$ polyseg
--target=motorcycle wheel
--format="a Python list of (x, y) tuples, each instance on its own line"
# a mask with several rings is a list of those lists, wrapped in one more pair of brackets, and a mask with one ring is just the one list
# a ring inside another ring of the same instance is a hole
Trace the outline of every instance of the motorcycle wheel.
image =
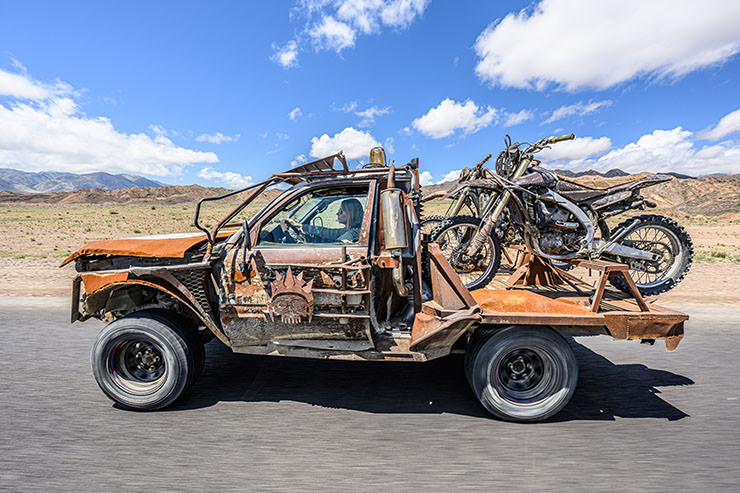
[[(647, 296), (663, 293), (675, 287), (687, 274), (693, 261), (693, 246), (691, 238), (684, 228), (671, 218), (657, 215), (645, 215), (636, 217), (643, 222), (621, 241), (620, 244), (660, 254), (662, 258), (659, 262), (649, 262), (626, 258), (617, 257), (618, 261), (630, 266), (629, 272), (642, 295)], [(628, 286), (621, 275), (611, 274), (609, 279), (612, 285), (626, 293), (630, 292)], [(615, 230), (618, 231), (634, 218), (620, 224)]]
[(442, 222), (446, 219), (446, 216), (438, 215), (429, 216), (423, 217), (419, 220), (420, 228), (421, 233), (430, 234), (433, 229)]
[(493, 278), (498, 270), (501, 260), (501, 247), (498, 237), (494, 234), (488, 236), (482, 248), (475, 257), (466, 256), (465, 252), (478, 231), (480, 223), (479, 218), (468, 216), (455, 216), (444, 220), (433, 229), (429, 237), (430, 241), (437, 243), (445, 257), (469, 290), (484, 288)]

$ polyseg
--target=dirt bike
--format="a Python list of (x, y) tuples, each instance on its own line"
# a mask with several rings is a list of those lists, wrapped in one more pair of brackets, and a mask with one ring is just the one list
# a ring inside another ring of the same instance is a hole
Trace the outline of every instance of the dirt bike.
[[(501, 244), (523, 244), (533, 254), (558, 262), (579, 258), (606, 259), (629, 265), (631, 275), (642, 295), (654, 295), (668, 291), (684, 278), (692, 263), (693, 251), (691, 239), (683, 227), (670, 218), (656, 215), (640, 215), (626, 220), (611, 231), (606, 222), (607, 218), (632, 210), (656, 206), (639, 194), (641, 189), (670, 180), (672, 176), (645, 174), (630, 176), (615, 184), (599, 184), (563, 177), (539, 167), (540, 162), (533, 158), (536, 153), (560, 141), (574, 139), (574, 134), (542, 139), (533, 144), (511, 142), (507, 135), (506, 146), (497, 159), (495, 173), (487, 173), (485, 177), (463, 181), (448, 192), (448, 196), (459, 196), (463, 188), (470, 189), (469, 195), (484, 191), (489, 198), (478, 216), (453, 216), (442, 221), (429, 233), (429, 240), (438, 243), (452, 265), (464, 279), (469, 289), (482, 288), (490, 282), (498, 270), (502, 255)], [(610, 279), (615, 287), (625, 292), (630, 290), (621, 277)]]

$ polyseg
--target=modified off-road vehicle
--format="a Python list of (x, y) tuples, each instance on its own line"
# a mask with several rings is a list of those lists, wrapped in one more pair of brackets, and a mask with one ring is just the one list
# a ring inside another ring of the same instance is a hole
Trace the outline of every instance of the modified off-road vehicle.
[[(508, 288), (468, 291), (435, 243), (427, 243), (419, 228), (421, 193), (417, 158), (400, 167), (385, 166), (384, 153), (375, 148), (367, 166), (350, 170), (342, 153), (302, 165), (244, 189), (218, 197), (204, 198), (196, 205), (194, 225), (203, 233), (94, 241), (70, 255), (62, 265), (75, 260), (78, 274), (73, 283), (71, 322), (95, 318), (109, 322), (94, 342), (91, 359), (94, 376), (104, 393), (124, 408), (149, 411), (170, 405), (191, 387), (204, 365), (204, 343), (214, 336), (235, 352), (317, 358), (422, 362), (464, 351), (465, 369), (472, 390), (485, 408), (499, 418), (522, 421), (542, 420), (560, 411), (570, 399), (577, 385), (577, 361), (564, 333), (605, 334), (617, 339), (666, 340), (667, 349), (674, 350), (683, 335), (685, 315), (645, 302), (636, 290), (633, 301), (604, 289), (608, 275), (622, 275), (630, 283), (627, 267), (612, 263), (580, 261), (583, 266), (602, 272), (599, 282), (585, 290), (538, 257), (526, 255)], [(247, 194), (243, 202), (209, 231), (199, 223), (201, 205), (239, 193)], [(246, 207), (270, 188), (281, 193), (253, 217), (246, 217)], [(535, 284), (550, 284), (549, 289), (538, 289)]]

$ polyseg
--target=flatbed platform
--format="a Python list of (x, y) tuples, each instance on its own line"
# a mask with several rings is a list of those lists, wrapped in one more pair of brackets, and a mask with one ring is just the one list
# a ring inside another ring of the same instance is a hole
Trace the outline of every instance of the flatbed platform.
[[(422, 313), (417, 315), (410, 346), (412, 350), (442, 346), (446, 342), (454, 340), (473, 323), (488, 325), (540, 325), (552, 327), (561, 332), (609, 335), (618, 340), (646, 340), (665, 339), (666, 350), (674, 351), (684, 335), (684, 322), (690, 317), (686, 314), (660, 306), (646, 300), (635, 290), (632, 296), (606, 289), (606, 279), (611, 272), (627, 272), (623, 265), (591, 260), (585, 267), (600, 270), (601, 274), (593, 285), (581, 281), (582, 290), (576, 282), (562, 282), (544, 285), (503, 282), (499, 278), (491, 284), (498, 289), (485, 288), (469, 292), (447, 263), (437, 255), (436, 248), (432, 247), (432, 271), (434, 276), (440, 276), (448, 282), (446, 289), (433, 289), (434, 299), (424, 303)], [(572, 281), (575, 277), (569, 274)]]

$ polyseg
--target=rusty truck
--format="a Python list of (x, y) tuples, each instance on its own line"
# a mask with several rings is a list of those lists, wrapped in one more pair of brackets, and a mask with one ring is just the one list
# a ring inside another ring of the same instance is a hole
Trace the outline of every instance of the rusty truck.
[[(77, 273), (73, 282), (71, 322), (94, 318), (109, 322), (94, 341), (91, 357), (92, 373), (103, 392), (123, 409), (152, 410), (167, 407), (187, 392), (205, 365), (204, 343), (215, 337), (235, 352), (263, 355), (419, 363), (464, 352), (464, 370), (473, 393), (492, 416), (513, 421), (539, 421), (554, 415), (565, 406), (575, 391), (579, 368), (569, 340), (571, 334), (601, 334), (620, 340), (665, 341), (667, 350), (674, 350), (683, 336), (683, 325), (688, 316), (647, 301), (635, 290), (633, 300), (606, 288), (607, 277), (622, 274), (629, 283), (628, 267), (607, 262), (580, 260), (581, 265), (601, 274), (591, 286), (527, 253), (509, 282), (495, 289), (468, 290), (435, 243), (429, 243), (419, 228), (421, 193), (418, 158), (402, 166), (385, 165), (384, 154), (371, 154), (370, 164), (351, 170), (342, 152), (273, 175), (263, 182), (221, 196), (202, 198), (195, 207), (194, 226), (201, 232), (91, 242), (70, 255), (62, 265), (74, 261)], [(200, 208), (240, 193), (245, 195), (240, 204), (210, 229), (201, 224)], [(269, 189), (279, 191), (264, 208), (248, 217), (246, 209)]]

